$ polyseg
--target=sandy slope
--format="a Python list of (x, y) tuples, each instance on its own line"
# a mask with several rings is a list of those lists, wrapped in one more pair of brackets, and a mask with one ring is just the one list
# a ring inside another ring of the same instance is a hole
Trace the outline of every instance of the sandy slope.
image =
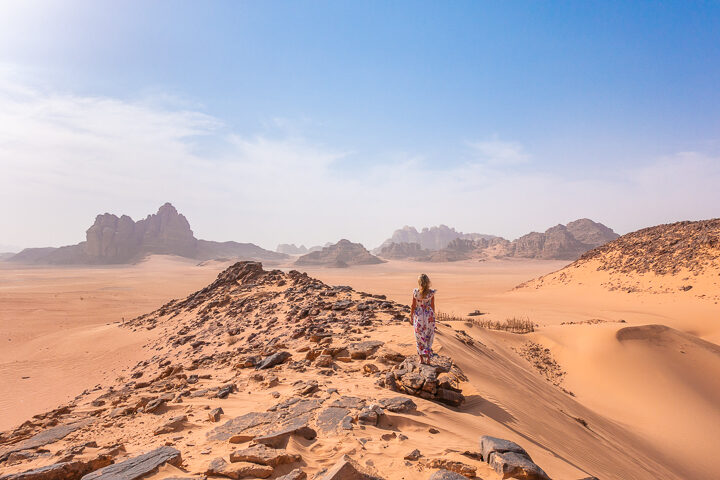
[(153, 310), (171, 298), (182, 296), (209, 283), (225, 265), (212, 262), (197, 268), (196, 263), (176, 257), (156, 256), (138, 265), (109, 267), (20, 267), (15, 264), (0, 263), (0, 383), (4, 388), (0, 389), (0, 430), (11, 427), (32, 415), (53, 408), (89, 387), (113, 377), (114, 370), (139, 358), (145, 337), (114, 328), (108, 325)]

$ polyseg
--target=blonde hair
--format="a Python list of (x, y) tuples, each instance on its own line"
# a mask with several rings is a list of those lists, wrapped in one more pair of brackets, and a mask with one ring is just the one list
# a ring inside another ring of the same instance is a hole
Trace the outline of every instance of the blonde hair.
[(423, 272), (418, 278), (419, 292), (422, 297), (426, 297), (429, 292), (431, 284), (429, 277), (425, 274)]

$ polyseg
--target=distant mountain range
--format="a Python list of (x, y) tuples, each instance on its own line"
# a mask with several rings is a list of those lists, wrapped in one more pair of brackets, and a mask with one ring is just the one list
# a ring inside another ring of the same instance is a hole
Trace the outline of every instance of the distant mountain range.
[[(276, 249), (276, 252), (292, 255), (297, 255), (308, 254), (306, 253), (322, 250), (323, 246), (313, 246), (308, 248), (303, 245), (297, 246), (294, 244), (279, 244)], [(333, 244), (329, 242), (324, 245), (325, 248)]]
[(356, 265), (366, 265), (383, 263), (383, 260), (371, 254), (364, 246), (359, 243), (354, 243), (342, 238), (337, 244), (332, 244), (317, 251), (309, 253), (298, 258), (294, 265), (303, 266), (318, 266), (337, 267), (341, 268)]
[(86, 232), (86, 241), (75, 245), (60, 247), (28, 248), (10, 257), (7, 261), (22, 263), (45, 264), (119, 264), (134, 263), (151, 254), (167, 254), (201, 260), (228, 258), (274, 261), (288, 259), (287, 255), (267, 250), (251, 243), (225, 242), (218, 242), (196, 239), (185, 216), (179, 213), (169, 202), (159, 208), (158, 212), (136, 222), (126, 215), (118, 216), (107, 213), (97, 216), (94, 223)]
[(544, 233), (532, 232), (512, 241), (496, 236), (484, 234), (466, 234), (444, 225), (423, 229), (420, 233), (413, 227), (404, 227), (394, 232), (391, 238), (386, 241), (373, 252), (382, 258), (438, 262), (455, 261), (473, 258), (499, 258), (510, 257), (544, 259), (575, 260), (587, 251), (620, 237), (613, 230), (600, 223), (585, 218), (571, 222), (566, 225), (557, 225), (548, 229)]

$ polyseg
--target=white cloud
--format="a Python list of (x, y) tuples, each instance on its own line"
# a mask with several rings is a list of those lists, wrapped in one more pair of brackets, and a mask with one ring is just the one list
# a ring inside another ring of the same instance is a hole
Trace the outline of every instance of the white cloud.
[(511, 142), (499, 140), (496, 136), (494, 138), (487, 140), (467, 142), (473, 153), (476, 160), (495, 165), (514, 165), (526, 163), (530, 160), (530, 155), (524, 149), (522, 145), (516, 142)]
[(373, 247), (402, 225), (424, 226), (442, 223), (464, 230), (515, 236), (587, 215), (622, 232), (657, 223), (681, 219), (718, 216), (720, 173), (719, 159), (688, 152), (657, 160), (654, 164), (612, 172), (602, 178), (566, 178), (558, 174), (537, 173), (537, 160), (532, 171), (522, 166), (531, 157), (519, 143), (490, 140), (471, 143), (478, 156), (469, 162), (442, 169), (426, 167), (429, 162), (416, 152), (373, 161), (360, 168), (341, 167), (350, 150), (311, 143), (298, 134), (281, 137), (228, 131), (221, 120), (199, 112), (158, 106), (158, 101), (130, 102), (111, 98), (82, 96), (31, 88), (22, 83), (0, 79), (0, 243), (36, 246), (79, 242), (96, 214), (108, 211), (140, 218), (170, 200), (187, 216), (199, 238), (256, 242), (270, 248), (281, 242), (318, 244), (346, 237)]

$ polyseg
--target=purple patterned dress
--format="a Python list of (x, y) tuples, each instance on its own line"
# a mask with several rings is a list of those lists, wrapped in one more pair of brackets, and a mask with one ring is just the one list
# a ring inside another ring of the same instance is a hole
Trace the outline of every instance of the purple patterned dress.
[(422, 298), (417, 287), (413, 292), (413, 297), (417, 303), (413, 315), (413, 324), (415, 333), (417, 349), (419, 355), (430, 357), (432, 354), (432, 344), (434, 339), (435, 329), (435, 317), (431, 304), (435, 291), (431, 289), (426, 297)]

